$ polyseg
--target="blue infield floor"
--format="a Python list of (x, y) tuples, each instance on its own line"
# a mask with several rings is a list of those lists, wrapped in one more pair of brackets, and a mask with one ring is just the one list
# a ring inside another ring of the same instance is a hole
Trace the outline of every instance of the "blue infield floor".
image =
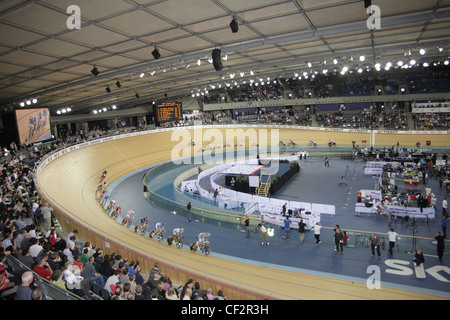
[[(210, 221), (194, 216), (191, 222), (187, 222), (185, 209), (175, 208), (178, 214), (171, 214), (169, 209), (160, 207), (143, 197), (143, 176), (149, 171), (150, 167), (133, 173), (115, 182), (110, 188), (111, 198), (122, 206), (122, 211), (135, 210), (136, 221), (145, 216), (150, 216), (150, 230), (158, 221), (164, 221), (168, 232), (177, 227), (184, 227), (185, 243), (194, 242), (198, 232), (210, 232), (212, 255), (283, 269), (347, 279), (354, 281), (365, 282), (371, 274), (367, 267), (375, 266), (381, 273), (381, 285), (407, 289), (450, 297), (450, 255), (446, 247), (443, 262), (439, 261), (436, 254), (436, 245), (432, 242), (436, 232), (441, 231), (442, 201), (446, 192), (439, 187), (438, 179), (430, 179), (427, 185), (436, 196), (436, 219), (429, 222), (421, 221), (417, 229), (417, 249), (421, 249), (425, 254), (424, 270), (417, 270), (413, 267), (411, 250), (413, 249), (412, 229), (410, 224), (399, 221), (392, 222), (392, 226), (400, 236), (399, 246), (395, 249), (392, 257), (388, 256), (387, 248), (383, 249), (381, 258), (371, 256), (370, 247), (355, 246), (355, 234), (362, 232), (387, 233), (389, 227), (386, 220), (355, 216), (354, 209), (357, 189), (372, 189), (374, 183), (371, 176), (365, 175), (363, 170), (365, 163), (352, 160), (330, 159), (330, 167), (325, 167), (323, 158), (317, 157), (301, 161), (301, 170), (273, 196), (281, 199), (333, 204), (336, 208), (336, 215), (321, 215), (322, 235), (322, 243), (316, 246), (313, 232), (306, 232), (304, 243), (300, 243), (297, 229), (290, 230), (290, 240), (283, 239), (284, 230), (276, 227), (275, 234), (270, 240), (270, 246), (261, 246), (259, 233), (251, 232), (250, 238), (245, 238), (245, 234), (238, 225), (222, 222)], [(158, 193), (169, 199), (175, 195), (173, 182), (176, 177), (196, 165), (180, 165), (170, 172), (165, 172)], [(344, 255), (335, 253), (332, 228), (338, 224), (344, 230), (349, 230), (349, 246), (344, 248)], [(344, 175), (348, 186), (339, 186), (340, 177)], [(419, 186), (423, 191), (425, 186)]]

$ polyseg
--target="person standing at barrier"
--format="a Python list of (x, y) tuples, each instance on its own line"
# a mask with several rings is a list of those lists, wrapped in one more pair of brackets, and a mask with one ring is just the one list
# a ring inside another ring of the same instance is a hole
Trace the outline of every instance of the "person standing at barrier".
[(250, 236), (250, 229), (249, 225), (250, 221), (249, 217), (246, 217), (244, 221), (245, 228), (246, 232), (246, 236), (244, 237), (249, 238)]
[(334, 241), (335, 241), (336, 249), (336, 253), (341, 252), (339, 253), (343, 254), (343, 235), (339, 227), (338, 226), (335, 230)]
[(371, 248), (372, 256), (376, 255), (375, 254), (375, 249), (376, 249), (378, 256), (378, 258), (381, 258), (380, 246), (381, 242), (379, 238), (373, 233), (369, 240), (369, 243)]
[(388, 254), (392, 256), (393, 254), (393, 249), (396, 243), (398, 234), (395, 232), (393, 228), (392, 227), (388, 233), (389, 241), (389, 247)]
[(326, 155), (324, 162), (325, 161), (324, 165), (325, 167), (329, 167), (329, 159)]
[(442, 236), (440, 232), (437, 232), (436, 235), (435, 239), (437, 243), (437, 254), (440, 262), (444, 261), (443, 260), (443, 257), (445, 245), (445, 241), (443, 236)]
[(446, 196), (442, 202), (443, 216), (444, 217), (448, 218), (448, 200)]
[(285, 238), (285, 240), (289, 240), (290, 229), (290, 225), (292, 221), (289, 217), (290, 216), (286, 216), (285, 220), (284, 221)]
[(260, 232), (261, 238), (261, 245), (264, 245), (264, 242), (266, 242), (266, 245), (269, 245), (269, 239), (267, 230), (262, 224), (258, 224), (257, 230)]
[(319, 223), (317, 222), (315, 226), (314, 227), (314, 234), (316, 241), (316, 245), (319, 245), (321, 242), (320, 237), (320, 233), (321, 227)]
[(299, 228), (299, 232), (300, 242), (303, 243), (304, 241), (305, 230), (306, 224), (305, 224), (303, 219), (301, 219), (298, 226)]
[(446, 233), (448, 222), (447, 217), (444, 216), (442, 220), (441, 219), (441, 224), (443, 232), (443, 238), (446, 239), (447, 239), (447, 235)]
[(190, 201), (187, 205), (187, 208), (186, 206), (188, 213), (188, 217), (187, 221), (189, 221), (190, 223), (191, 219), (191, 203)]

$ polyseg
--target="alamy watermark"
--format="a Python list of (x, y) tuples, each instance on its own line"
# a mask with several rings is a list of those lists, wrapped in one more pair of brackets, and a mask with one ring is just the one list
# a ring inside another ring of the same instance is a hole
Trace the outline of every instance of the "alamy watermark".
[[(77, 29), (77, 30), (81, 29), (81, 8), (77, 5), (70, 5), (65, 12), (71, 16), (66, 20), (66, 25), (69, 30)], [(375, 5), (371, 5), (367, 8), (366, 12), (370, 15), (367, 20), (366, 23), (368, 29), (381, 29), (381, 10), (379, 6)]]
[(381, 29), (381, 10), (379, 6), (375, 5), (372, 5), (367, 8), (366, 12), (370, 15), (367, 20), (366, 23), (367, 28), (372, 30), (373, 29)]
[(270, 165), (261, 169), (261, 175), (275, 175), (278, 171), (279, 147), (280, 142), (278, 129), (254, 129), (250, 128), (242, 129), (228, 129), (222, 130), (213, 128), (203, 129), (202, 128), (191, 130), (173, 130), (170, 140), (179, 142), (172, 148), (171, 155), (171, 159), (174, 164), (209, 164), (220, 165), (226, 163), (232, 163), (240, 160), (259, 159), (271, 159)]
[(75, 5), (71, 5), (67, 8), (66, 13), (71, 15), (70, 16), (67, 20), (66, 25), (69, 30), (72, 30), (77, 29), (77, 30), (81, 29), (81, 9), (79, 6)]

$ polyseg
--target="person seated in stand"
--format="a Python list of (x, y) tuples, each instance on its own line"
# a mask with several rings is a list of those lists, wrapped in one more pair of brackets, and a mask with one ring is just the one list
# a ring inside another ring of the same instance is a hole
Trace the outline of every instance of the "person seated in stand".
[(155, 226), (156, 231), (155, 231), (154, 235), (155, 239), (157, 236), (164, 237), (165, 229), (164, 230), (165, 223), (163, 222), (158, 222)]

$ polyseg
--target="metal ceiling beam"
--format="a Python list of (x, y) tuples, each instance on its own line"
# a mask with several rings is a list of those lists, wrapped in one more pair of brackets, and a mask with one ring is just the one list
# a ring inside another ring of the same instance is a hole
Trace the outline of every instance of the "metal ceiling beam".
[[(246, 51), (250, 49), (289, 42), (331, 36), (336, 36), (343, 33), (349, 33), (356, 32), (367, 29), (365, 21), (348, 25), (331, 27), (323, 27), (313, 31), (301, 32), (293, 34), (274, 37), (267, 37), (247, 43), (227, 46), (221, 48), (223, 53), (230, 53), (242, 51)], [(156, 61), (149, 61), (139, 65), (103, 73), (93, 79), (92, 75), (87, 78), (75, 81), (51, 88), (35, 92), (31, 94), (14, 99), (14, 101), (21, 101), (30, 97), (39, 96), (76, 86), (103, 79), (114, 79), (123, 74), (134, 73), (142, 70), (151, 68), (155, 69), (165, 66), (174, 65), (186, 61), (191, 61), (210, 56), (211, 51), (205, 51), (197, 52)], [(450, 17), (450, 10), (446, 10), (427, 14), (422, 13), (405, 17), (387, 17), (382, 20), (382, 28), (398, 26), (409, 23), (416, 23), (425, 22), (435, 18), (445, 18)], [(303, 60), (308, 57), (302, 57)], [(447, 38), (444, 42), (448, 42)]]

